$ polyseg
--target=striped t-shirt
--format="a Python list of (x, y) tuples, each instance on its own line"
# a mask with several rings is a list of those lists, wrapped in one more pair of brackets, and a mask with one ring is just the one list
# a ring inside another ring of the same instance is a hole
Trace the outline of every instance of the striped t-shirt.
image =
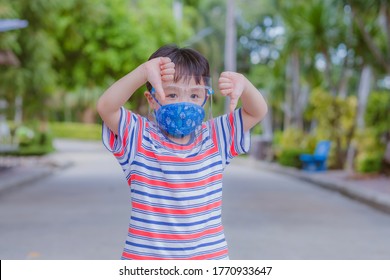
[(158, 129), (154, 123), (141, 116), (122, 108), (118, 132), (118, 137), (103, 123), (103, 143), (119, 162), (125, 175), (131, 191), (131, 215), (127, 238), (121, 259), (198, 259), (228, 259), (228, 251), (221, 219), (222, 197), (222, 174), (226, 166), (234, 156), (248, 152), (249, 146), (249, 133), (244, 133), (243, 129), (241, 109), (236, 110), (232, 113), (218, 117), (203, 123), (199, 133), (186, 145), (176, 144), (170, 140)]

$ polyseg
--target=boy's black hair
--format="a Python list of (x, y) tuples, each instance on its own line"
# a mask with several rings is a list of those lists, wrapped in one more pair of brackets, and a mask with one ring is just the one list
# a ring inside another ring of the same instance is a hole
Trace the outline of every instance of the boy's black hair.
[[(171, 61), (175, 63), (175, 71), (174, 82), (178, 81), (184, 76), (194, 77), (199, 79), (196, 79), (196, 83), (200, 83), (200, 77), (209, 77), (210, 73), (209, 64), (206, 58), (196, 50), (188, 48), (180, 48), (173, 44), (171, 45), (166, 45), (161, 47), (155, 52), (150, 56), (149, 60), (158, 57), (169, 57)], [(146, 84), (148, 91), (151, 91), (152, 86), (148, 81)]]

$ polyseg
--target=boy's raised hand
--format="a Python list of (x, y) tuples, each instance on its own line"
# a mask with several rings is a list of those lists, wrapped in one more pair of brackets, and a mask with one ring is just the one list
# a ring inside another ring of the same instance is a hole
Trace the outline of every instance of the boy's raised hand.
[(150, 60), (145, 63), (145, 74), (147, 79), (156, 91), (156, 95), (160, 97), (162, 101), (165, 99), (164, 90), (163, 92), (162, 82), (166, 82), (173, 81), (174, 77), (175, 69), (175, 65), (170, 58), (166, 57), (159, 57)]
[(239, 99), (243, 92), (245, 88), (246, 82), (246, 78), (241, 74), (234, 72), (223, 72), (220, 76), (218, 83), (220, 92), (224, 96), (229, 96), (230, 98), (230, 112), (234, 111), (237, 105)]

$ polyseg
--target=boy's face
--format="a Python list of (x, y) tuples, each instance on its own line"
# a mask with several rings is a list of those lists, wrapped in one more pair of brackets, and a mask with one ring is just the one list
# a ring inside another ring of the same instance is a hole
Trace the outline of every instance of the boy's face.
[[(175, 103), (183, 102), (187, 102), (202, 106), (204, 105), (208, 97), (211, 92), (211, 88), (209, 85), (205, 85), (205, 79), (203, 78), (197, 81), (194, 77), (186, 77), (176, 82), (163, 83), (163, 88), (165, 96), (165, 100), (161, 100), (161, 98), (157, 95), (155, 95), (156, 98), (161, 105), (165, 105)], [(157, 109), (156, 107), (151, 105), (153, 109)], [(150, 99), (147, 95), (147, 97), (150, 102)]]

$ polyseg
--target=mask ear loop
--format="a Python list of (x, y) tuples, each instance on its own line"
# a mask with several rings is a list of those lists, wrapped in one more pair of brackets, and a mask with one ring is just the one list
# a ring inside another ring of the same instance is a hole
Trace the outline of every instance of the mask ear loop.
[(203, 107), (205, 103), (206, 103), (208, 99), (210, 99), (209, 106), (208, 119), (212, 119), (213, 118), (212, 111), (212, 105), (213, 101), (212, 97), (214, 94), (214, 90), (211, 88), (207, 88), (207, 97), (202, 105), (202, 107)]
[[(156, 110), (152, 110), (149, 106), (148, 119), (155, 122), (156, 122)], [(156, 92), (154, 88), (152, 87), (150, 91), (150, 93), (153, 98), (156, 102), (158, 104), (161, 106), (162, 106), (156, 98), (155, 96), (155, 92)]]
[(155, 101), (161, 106), (162, 106), (155, 96), (156, 91), (154, 91), (156, 90), (152, 87), (150, 91), (151, 94)]

